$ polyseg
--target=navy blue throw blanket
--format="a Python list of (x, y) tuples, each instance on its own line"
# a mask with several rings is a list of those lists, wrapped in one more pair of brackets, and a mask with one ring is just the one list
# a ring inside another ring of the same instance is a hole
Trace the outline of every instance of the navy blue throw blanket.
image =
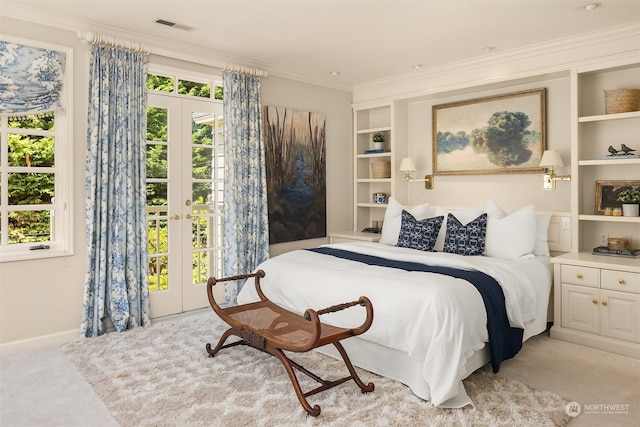
[(483, 299), (487, 316), (487, 325), (492, 368), (494, 373), (498, 372), (501, 362), (515, 356), (522, 347), (523, 329), (510, 327), (506, 311), (504, 294), (500, 286), (494, 278), (482, 272), (457, 269), (449, 267), (431, 266), (419, 263), (399, 261), (332, 248), (322, 247), (307, 250), (371, 265), (402, 269), (408, 271), (418, 271), (429, 272), (446, 275), (466, 280), (477, 288)]

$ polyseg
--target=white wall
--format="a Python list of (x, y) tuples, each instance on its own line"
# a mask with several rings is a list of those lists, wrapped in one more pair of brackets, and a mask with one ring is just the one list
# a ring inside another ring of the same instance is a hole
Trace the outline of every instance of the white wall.
[[(85, 271), (86, 249), (84, 210), (84, 190), (89, 59), (90, 46), (81, 43), (74, 32), (0, 16), (0, 26), (3, 34), (70, 47), (74, 48), (74, 98), (73, 103), (74, 163), (70, 166), (74, 172), (75, 218), (75, 253), (65, 258), (53, 258), (34, 261), (0, 263), (0, 344), (4, 350), (46, 342), (59, 342), (77, 337), (80, 323)], [(270, 75), (262, 80), (262, 100), (264, 104), (325, 113), (327, 121), (327, 221), (328, 231), (349, 228), (351, 224), (351, 185), (343, 185), (351, 180), (351, 93), (324, 88)], [(206, 66), (152, 55), (151, 62), (197, 71), (219, 74), (219, 70)], [(328, 242), (328, 238), (314, 240), (275, 245), (271, 251), (277, 253), (297, 247), (309, 247)]]

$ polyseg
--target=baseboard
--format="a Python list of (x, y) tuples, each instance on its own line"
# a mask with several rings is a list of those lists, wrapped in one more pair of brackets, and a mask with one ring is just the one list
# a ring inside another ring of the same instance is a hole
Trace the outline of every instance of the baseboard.
[(0, 344), (0, 355), (6, 355), (20, 352), (40, 349), (46, 347), (60, 346), (79, 338), (80, 336), (80, 328), (37, 337)]
[(622, 341), (586, 333), (556, 326), (553, 326), (550, 331), (550, 337), (552, 338), (590, 347), (609, 352), (637, 359), (640, 359), (640, 344)]

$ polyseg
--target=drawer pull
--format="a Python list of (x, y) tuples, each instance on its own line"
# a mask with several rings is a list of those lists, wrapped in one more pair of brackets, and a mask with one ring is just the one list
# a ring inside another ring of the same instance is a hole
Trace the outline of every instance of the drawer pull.
[(619, 279), (618, 282), (620, 285), (624, 285), (625, 284), (625, 280), (623, 279)]
[(592, 302), (594, 304), (598, 304), (598, 300), (597, 299), (593, 299)]
[(607, 301), (602, 301), (602, 305), (605, 306), (607, 306)]
[(575, 276), (579, 279), (582, 279), (583, 277), (583, 275), (579, 273)]

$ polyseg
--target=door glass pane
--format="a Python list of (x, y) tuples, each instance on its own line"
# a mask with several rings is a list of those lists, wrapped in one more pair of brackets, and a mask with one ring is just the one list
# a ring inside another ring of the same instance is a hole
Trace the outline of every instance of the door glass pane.
[(147, 178), (168, 178), (168, 148), (166, 145), (154, 144), (147, 144), (146, 157)]
[[(148, 229), (148, 264), (149, 286), (150, 292), (156, 292), (168, 289), (168, 252), (169, 248), (168, 193), (168, 112), (167, 108), (147, 107), (147, 138), (146, 157), (147, 179), (147, 206), (146, 210)], [(152, 89), (166, 91), (173, 91), (173, 79), (157, 76), (150, 76), (148, 83), (155, 85)]]
[[(212, 157), (213, 155), (213, 149), (201, 147), (192, 147), (192, 177), (195, 179), (205, 179), (209, 180), (214, 177), (212, 176), (214, 164)], [(206, 201), (206, 195), (204, 199)]]
[(178, 82), (178, 93), (185, 95), (206, 98), (210, 98), (211, 85), (207, 83), (202, 83), (179, 79)]
[(148, 74), (147, 81), (147, 88), (150, 90), (154, 90), (164, 92), (174, 92), (174, 80), (172, 77), (168, 77), (154, 74)]
[(196, 112), (192, 114), (192, 140), (193, 144), (206, 145), (211, 145), (213, 141), (213, 128), (212, 124), (216, 118), (212, 114), (206, 113), (198, 113)]

